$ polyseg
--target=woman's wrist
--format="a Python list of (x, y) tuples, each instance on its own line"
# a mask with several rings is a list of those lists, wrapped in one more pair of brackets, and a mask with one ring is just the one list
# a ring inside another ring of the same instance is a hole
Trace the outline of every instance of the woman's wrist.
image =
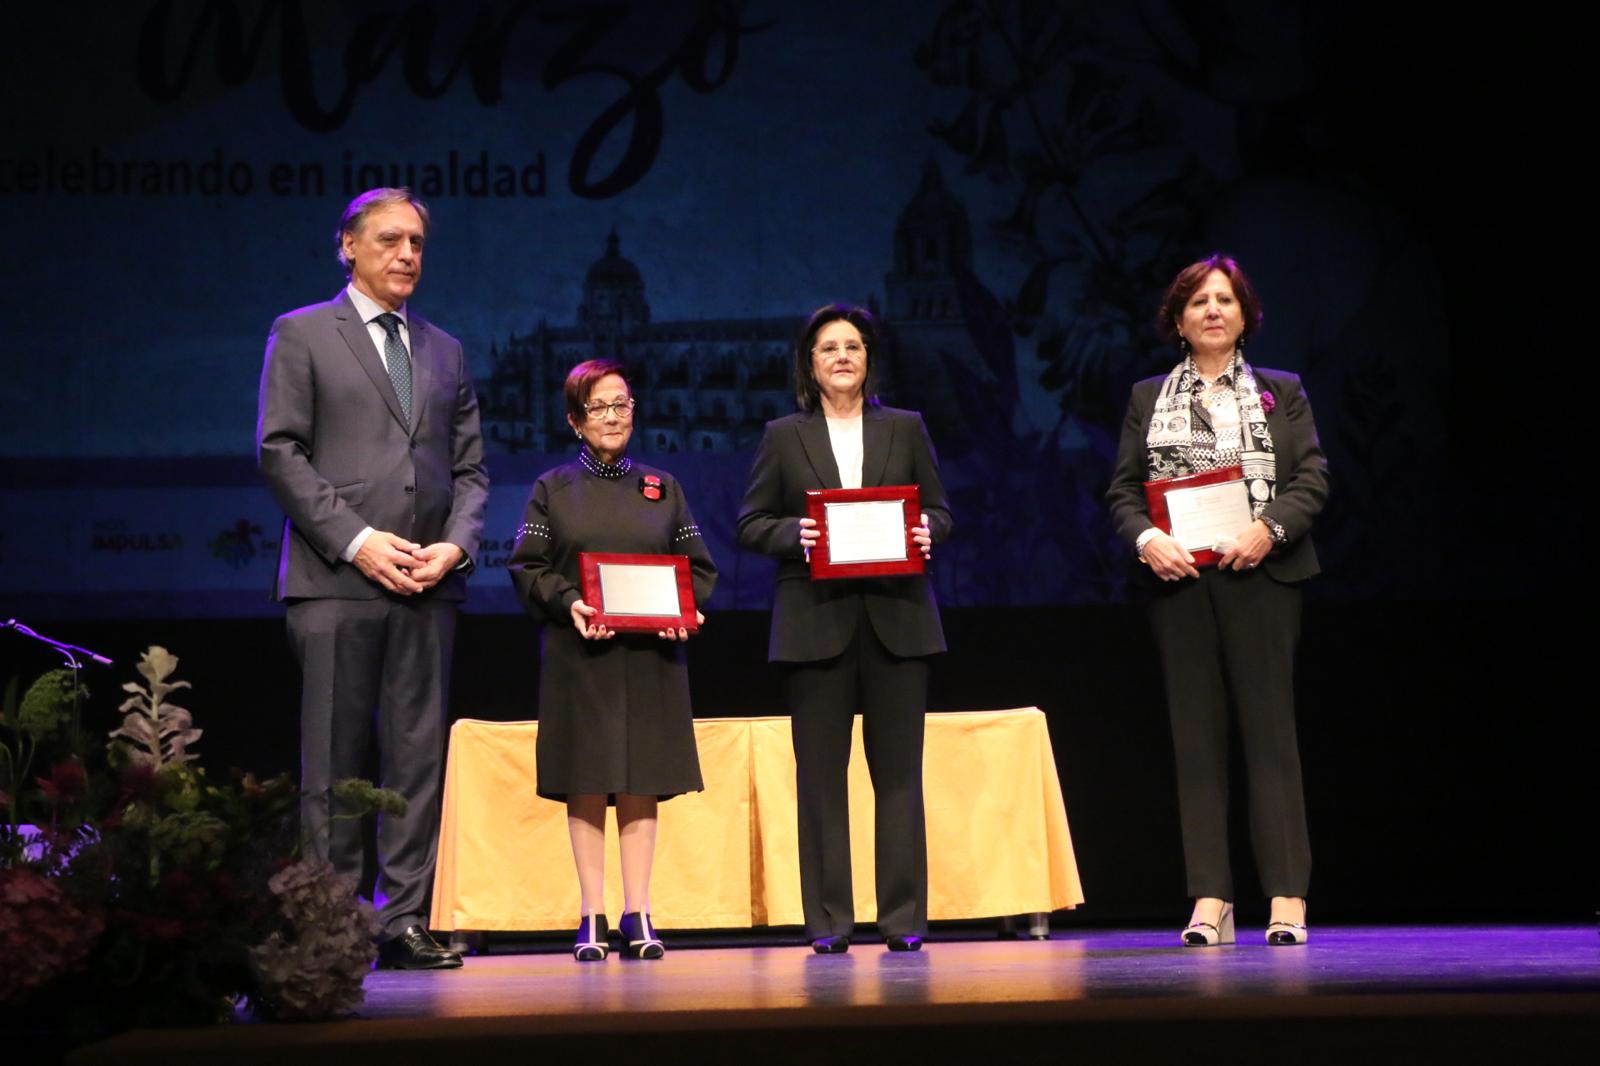
[(1144, 561), (1146, 549), (1150, 542), (1164, 532), (1157, 527), (1151, 526), (1139, 535), (1135, 544), (1136, 555), (1140, 561)]

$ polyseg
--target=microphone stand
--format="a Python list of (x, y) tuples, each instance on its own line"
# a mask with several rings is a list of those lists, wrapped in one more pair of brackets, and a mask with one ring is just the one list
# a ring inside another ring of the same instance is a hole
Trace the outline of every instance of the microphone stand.
[(74, 736), (80, 732), (81, 722), (81, 698), (82, 686), (77, 676), (87, 661), (106, 666), (112, 665), (112, 660), (89, 649), (56, 640), (38, 633), (15, 618), (10, 618), (0, 624), (0, 628), (11, 629), (23, 635), (53, 648), (62, 655), (67, 668), (74, 671), (72, 725)]

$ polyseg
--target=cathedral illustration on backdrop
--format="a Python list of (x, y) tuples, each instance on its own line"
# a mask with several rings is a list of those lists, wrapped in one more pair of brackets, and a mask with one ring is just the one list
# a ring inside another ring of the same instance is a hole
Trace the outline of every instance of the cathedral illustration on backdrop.
[[(615, 230), (607, 237), (605, 253), (588, 268), (575, 324), (555, 326), (541, 320), (529, 334), (514, 334), (490, 349), (491, 374), (481, 390), (484, 434), (490, 451), (564, 451), (571, 442), (562, 389), (567, 371), (581, 360), (605, 356), (620, 359), (632, 369), (638, 399), (633, 449), (643, 452), (730, 451), (753, 449), (765, 422), (796, 410), (790, 379), (791, 344), (803, 321), (798, 317), (652, 321), (642, 272), (623, 253)], [(925, 165), (919, 189), (900, 214), (894, 236), (892, 269), (885, 274), (885, 301), (864, 300), (886, 327), (888, 352), (878, 365), (879, 387), (887, 402), (921, 410), (936, 441), (956, 443), (969, 431), (963, 420), (958, 387), (948, 369), (951, 360), (975, 360), (951, 268), (970, 268), (971, 234), (965, 207), (945, 187), (936, 162)]]

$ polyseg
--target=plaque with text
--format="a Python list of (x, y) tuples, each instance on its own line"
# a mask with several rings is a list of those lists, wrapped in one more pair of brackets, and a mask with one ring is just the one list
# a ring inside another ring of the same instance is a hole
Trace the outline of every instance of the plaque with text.
[(658, 631), (671, 628), (697, 632), (698, 626), (689, 559), (682, 555), (581, 552), (579, 557), (583, 600), (599, 612), (589, 622), (619, 631)]
[(920, 491), (917, 485), (848, 489), (809, 490), (807, 494), (808, 517), (817, 521), (820, 537), (809, 559), (812, 580), (924, 574), (926, 564), (919, 545), (913, 540), (912, 528), (920, 524)]
[(1226, 550), (1226, 545), (1237, 539), (1254, 520), (1247, 486), (1240, 466), (1235, 465), (1201, 473), (1145, 482), (1144, 487), (1152, 524), (1169, 534), (1193, 555), (1196, 568), (1214, 566)]

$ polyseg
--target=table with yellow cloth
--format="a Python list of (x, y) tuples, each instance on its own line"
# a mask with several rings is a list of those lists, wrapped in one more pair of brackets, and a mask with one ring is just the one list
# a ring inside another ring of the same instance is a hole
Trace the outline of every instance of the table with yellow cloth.
[[(928, 715), (924, 768), (930, 920), (1019, 915), (1074, 907), (1084, 900), (1044, 714), (1036, 708)], [(798, 865), (794, 758), (787, 717), (697, 719), (696, 738), (706, 790), (662, 803), (651, 891), (652, 916), (664, 928), (729, 928), (802, 923)], [(579, 895), (563, 805), (535, 795), (536, 722), (501, 723), (463, 719), (452, 727), (431, 918), (431, 928), (449, 931), (526, 931), (568, 929), (579, 916)], [(857, 718), (849, 772), (852, 860), (858, 920), (875, 918), (873, 800)], [(614, 811), (608, 814), (606, 906), (612, 916), (623, 911)]]

